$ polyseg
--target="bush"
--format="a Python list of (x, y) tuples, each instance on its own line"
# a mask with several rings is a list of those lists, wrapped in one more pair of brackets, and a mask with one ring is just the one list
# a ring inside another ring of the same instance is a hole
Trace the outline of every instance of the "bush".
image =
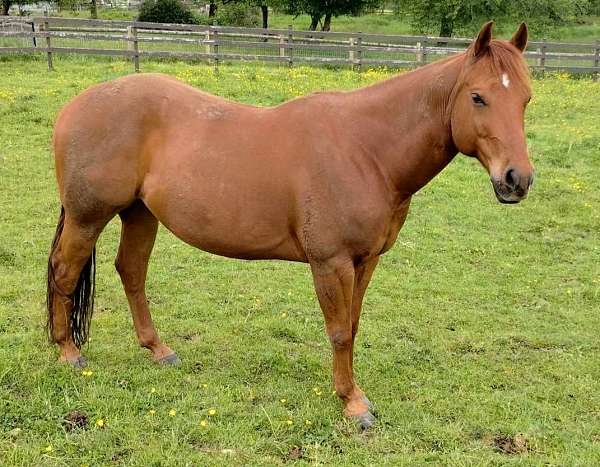
[(178, 0), (145, 0), (141, 3), (138, 20), (144, 22), (170, 23), (189, 24), (198, 24), (197, 19), (192, 11), (191, 11)]
[(258, 27), (261, 23), (257, 9), (242, 3), (231, 3), (217, 8), (216, 20), (218, 25), (226, 26), (249, 27)]

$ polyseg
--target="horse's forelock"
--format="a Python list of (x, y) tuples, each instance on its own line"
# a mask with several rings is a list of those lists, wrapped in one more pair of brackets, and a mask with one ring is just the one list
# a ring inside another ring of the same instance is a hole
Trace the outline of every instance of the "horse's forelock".
[(487, 50), (487, 52), (478, 57), (471, 56), (476, 62), (483, 61), (489, 65), (490, 72), (500, 77), (504, 73), (508, 74), (511, 83), (517, 83), (524, 88), (525, 92), (531, 94), (529, 70), (522, 53), (507, 41), (497, 40), (492, 40)]

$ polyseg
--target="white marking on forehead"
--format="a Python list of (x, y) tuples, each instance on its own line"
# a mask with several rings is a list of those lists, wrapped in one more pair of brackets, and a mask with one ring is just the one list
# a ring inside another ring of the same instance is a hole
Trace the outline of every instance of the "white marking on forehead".
[(510, 84), (510, 80), (507, 74), (508, 73), (503, 73), (502, 76), (502, 85), (506, 88), (508, 88)]

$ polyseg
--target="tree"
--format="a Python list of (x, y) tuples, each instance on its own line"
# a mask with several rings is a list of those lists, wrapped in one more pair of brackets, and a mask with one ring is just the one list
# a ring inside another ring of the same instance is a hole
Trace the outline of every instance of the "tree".
[(2, 0), (2, 15), (7, 16), (9, 13), (10, 8), (13, 2), (11, 1), (13, 0)]
[(448, 37), (456, 33), (469, 34), (476, 32), (482, 22), (492, 19), (504, 22), (517, 22), (525, 20), (533, 31), (538, 33), (557, 25), (565, 23), (585, 13), (591, 3), (598, 0), (531, 0), (519, 2), (511, 0), (398, 0), (398, 9), (407, 13), (414, 27), (420, 32), (434, 34), (444, 37)]
[(285, 7), (285, 0), (251, 0), (252, 3), (260, 8), (262, 21), (262, 27), (267, 30), (268, 26), (269, 8), (276, 8)]
[(376, 8), (381, 4), (381, 0), (285, 0), (284, 6), (287, 11), (292, 14), (308, 14), (311, 18), (311, 23), (309, 29), (315, 31), (323, 18), (322, 31), (329, 31), (331, 23), (332, 17), (349, 14), (354, 15), (358, 15), (366, 10)]
[(10, 8), (15, 4), (20, 6), (23, 5), (28, 4), (35, 3), (35, 0), (0, 0), (1, 2), (1, 15), (8, 16), (9, 14)]
[(145, 0), (141, 3), (138, 20), (144, 22), (170, 23), (185, 24), (193, 24), (197, 23), (197, 19), (191, 11), (179, 0)]
[(90, 15), (92, 19), (96, 19), (98, 18), (97, 7), (97, 0), (91, 0), (90, 7)]

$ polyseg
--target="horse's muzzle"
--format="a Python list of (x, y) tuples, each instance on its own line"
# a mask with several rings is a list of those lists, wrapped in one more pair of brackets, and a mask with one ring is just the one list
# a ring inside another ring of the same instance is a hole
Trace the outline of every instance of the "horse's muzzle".
[(502, 179), (498, 179), (493, 177), (491, 179), (494, 189), (498, 201), (504, 204), (515, 204), (526, 198), (529, 190), (533, 182), (533, 172), (529, 175), (520, 174), (517, 170), (510, 168), (503, 174)]

